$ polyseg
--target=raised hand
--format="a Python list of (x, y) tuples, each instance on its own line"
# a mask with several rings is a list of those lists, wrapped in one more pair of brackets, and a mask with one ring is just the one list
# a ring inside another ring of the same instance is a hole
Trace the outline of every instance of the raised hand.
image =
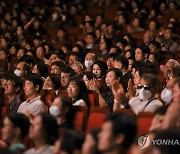
[(117, 80), (115, 80), (112, 85), (112, 90), (114, 97), (116, 100), (120, 100), (120, 97), (125, 94), (123, 87)]

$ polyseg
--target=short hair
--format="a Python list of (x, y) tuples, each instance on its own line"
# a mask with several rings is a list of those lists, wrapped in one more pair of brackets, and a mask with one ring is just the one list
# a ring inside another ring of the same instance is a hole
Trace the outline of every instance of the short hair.
[(120, 134), (123, 134), (125, 136), (123, 144), (124, 147), (127, 148), (132, 144), (135, 138), (137, 130), (136, 123), (134, 119), (128, 115), (124, 113), (118, 112), (120, 113), (112, 113), (107, 116), (105, 120), (105, 122), (111, 122), (112, 124), (112, 135), (115, 137)]
[(56, 120), (55, 117), (54, 117), (48, 113), (44, 112), (45, 113), (40, 113), (39, 116), (41, 117), (42, 121), (42, 126), (46, 133), (46, 143), (51, 144), (49, 145), (53, 145), (56, 140), (57, 140), (58, 136), (58, 125)]
[(174, 64), (176, 66), (174, 67), (180, 66), (179, 62), (173, 59), (170, 59), (166, 62), (170, 62)]
[(128, 59), (126, 57), (118, 56), (118, 58), (117, 56), (115, 60), (121, 63), (123, 67), (127, 69), (129, 64)]
[(37, 85), (39, 86), (38, 92), (40, 92), (43, 86), (44, 82), (42, 78), (39, 74), (38, 74), (33, 73), (29, 74), (25, 76), (25, 80), (27, 80), (33, 83), (34, 86), (38, 86)]
[(60, 50), (57, 50), (53, 53), (50, 55), (55, 54), (56, 54), (58, 58), (63, 60), (65, 57), (65, 55), (63, 51), (59, 49)]
[(60, 150), (65, 151), (68, 153), (73, 153), (75, 149), (76, 151), (77, 149), (81, 150), (83, 142), (84, 142), (84, 135), (83, 133), (70, 130), (64, 134), (61, 139), (61, 146)]
[(146, 80), (150, 85), (151, 89), (154, 89), (154, 92), (158, 91), (157, 90), (157, 88), (159, 84), (158, 79), (156, 75), (151, 73), (146, 73), (142, 75), (141, 78), (142, 79)]
[(69, 67), (63, 67), (61, 71), (61, 72), (70, 74), (71, 78), (72, 77), (76, 75), (75, 70)]
[(37, 70), (38, 68), (39, 73), (41, 76), (46, 78), (48, 75), (48, 66), (43, 62), (39, 62), (35, 65), (37, 65)]
[(8, 113), (6, 117), (10, 120), (15, 127), (19, 127), (21, 131), (21, 137), (23, 138), (28, 134), (29, 130), (30, 123), (29, 118), (24, 115), (25, 114), (19, 113)]
[(89, 35), (93, 37), (94, 40), (96, 37), (95, 33), (93, 32), (89, 32), (88, 34), (87, 32), (87, 37)]
[(143, 55), (147, 53), (149, 55), (150, 54), (150, 50), (149, 47), (143, 44), (137, 47), (138, 48), (142, 51)]
[(10, 76), (9, 80), (13, 82), (14, 82), (15, 86), (14, 84), (15, 88), (17, 88), (19, 87), (18, 94), (20, 92), (23, 86), (23, 81), (21, 77), (15, 75), (11, 75), (13, 76)]
[(152, 41), (150, 41), (149, 46), (151, 44), (157, 48), (158, 49), (162, 48), (161, 47), (161, 44), (158, 42), (154, 40)]
[(53, 86), (55, 91), (59, 89), (61, 85), (60, 79), (59, 75), (54, 74), (50, 74), (49, 77), (51, 80), (53, 84)]
[(166, 105), (164, 105), (159, 107), (155, 110), (155, 114), (161, 115), (165, 115), (165, 114), (167, 110), (170, 105), (168, 104)]
[(71, 65), (71, 69), (73, 66), (80, 66), (80, 69), (83, 70), (83, 66), (84, 67), (82, 63), (77, 61), (78, 62), (76, 62)]
[(28, 55), (24, 55), (24, 56), (20, 58), (19, 62), (25, 62), (29, 64), (34, 64), (34, 60), (32, 56)]
[(65, 64), (59, 61), (56, 61), (52, 63), (51, 66), (56, 65), (58, 68), (59, 66), (60, 71), (65, 65)]
[(108, 59), (113, 58), (115, 60), (117, 56), (117, 53), (111, 53), (108, 55)]
[(165, 33), (166, 30), (170, 30), (172, 34), (174, 33), (174, 29), (170, 27), (166, 27), (164, 30)]
[(123, 76), (122, 71), (120, 69), (116, 68), (113, 68), (109, 69), (109, 71), (107, 73), (111, 71), (113, 71), (116, 77), (116, 78), (121, 77)]

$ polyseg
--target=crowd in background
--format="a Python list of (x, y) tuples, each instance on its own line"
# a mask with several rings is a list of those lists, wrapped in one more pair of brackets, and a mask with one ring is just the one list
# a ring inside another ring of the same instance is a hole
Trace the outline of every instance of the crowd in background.
[[(179, 145), (180, 145), (180, 48), (180, 30), (178, 26), (180, 21), (179, 1), (171, 0), (96, 0), (89, 1), (83, 0), (17, 0), (0, 0), (0, 7), (0, 120), (1, 131), (0, 140), (0, 153), (51, 154), (76, 154), (97, 154), (106, 153), (117, 154), (122, 153), (143, 154), (154, 153), (161, 154), (180, 153)], [(138, 131), (140, 127), (137, 123), (137, 117), (143, 112), (154, 114), (148, 130), (149, 138), (179, 140), (176, 146), (153, 145), (141, 150), (137, 144)], [(102, 125), (98, 128), (87, 131), (86, 127), (80, 132), (74, 127), (76, 110), (80, 109), (90, 117), (90, 111), (95, 107), (102, 111), (107, 110), (107, 115)], [(128, 115), (129, 110), (133, 115)], [(92, 100), (91, 96), (96, 99)]]

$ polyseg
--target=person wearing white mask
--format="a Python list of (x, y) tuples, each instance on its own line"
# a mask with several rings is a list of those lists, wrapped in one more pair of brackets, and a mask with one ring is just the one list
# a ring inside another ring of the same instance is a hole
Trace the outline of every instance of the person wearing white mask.
[[(129, 105), (136, 115), (137, 114), (140, 112), (153, 112), (159, 107), (163, 105), (163, 103), (156, 97), (158, 86), (158, 80), (156, 76), (156, 75), (149, 73), (144, 73), (140, 78), (139, 83), (137, 88), (138, 92), (138, 96), (134, 97), (129, 100)], [(119, 84), (116, 82), (115, 82), (112, 87), (112, 89), (114, 96), (114, 105), (113, 110), (115, 111), (120, 110), (120, 107), (119, 107), (122, 103), (123, 97), (126, 97), (121, 84)]]
[(146, 111), (147, 112), (153, 112), (159, 107), (163, 105), (161, 101), (156, 97), (158, 84), (158, 80), (156, 76), (154, 74), (146, 73), (145, 75), (144, 73), (140, 79), (138, 86), (139, 95), (138, 96), (131, 99), (130, 98), (129, 104), (134, 112), (137, 114), (140, 112)]
[(17, 65), (15, 71), (14, 69), (14, 74), (17, 76), (23, 77), (27, 74), (30, 73), (30, 66), (25, 62), (19, 62)]
[(167, 83), (165, 88), (162, 90), (161, 95), (161, 100), (162, 100), (164, 104), (168, 104), (171, 103), (172, 99), (173, 89), (175, 81), (175, 78), (171, 78), (173, 79), (169, 79)]
[(59, 128), (70, 128), (72, 127), (71, 122), (72, 120), (69, 118), (71, 117), (70, 115), (72, 112), (72, 103), (71, 99), (68, 96), (64, 95), (60, 95), (62, 96), (57, 96), (54, 100), (50, 108), (49, 109), (49, 113), (55, 117), (56, 117), (56, 118)]
[(96, 60), (96, 55), (94, 53), (90, 52), (88, 52), (85, 57), (84, 66), (85, 64), (86, 70), (87, 71), (92, 71), (92, 67), (94, 63)]

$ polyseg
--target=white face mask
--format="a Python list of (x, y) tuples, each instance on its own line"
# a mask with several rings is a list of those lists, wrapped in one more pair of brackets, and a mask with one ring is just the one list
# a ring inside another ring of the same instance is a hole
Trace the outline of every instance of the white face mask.
[(162, 101), (163, 101), (168, 104), (169, 103), (171, 102), (172, 98), (172, 91), (166, 88), (164, 88), (161, 93), (161, 97)]
[(85, 60), (84, 63), (85, 67), (89, 69), (93, 67), (92, 66), (94, 62), (91, 60)]
[(50, 114), (56, 117), (60, 115), (61, 113), (60, 109), (56, 106), (54, 105), (52, 105), (49, 109)]
[(20, 76), (21, 72), (20, 70), (16, 69), (14, 72), (14, 73), (16, 76)]
[(142, 88), (138, 90), (139, 94), (139, 98), (142, 100), (149, 100), (147, 99), (151, 98), (152, 95), (151, 92), (152, 91), (146, 90), (143, 88)]

